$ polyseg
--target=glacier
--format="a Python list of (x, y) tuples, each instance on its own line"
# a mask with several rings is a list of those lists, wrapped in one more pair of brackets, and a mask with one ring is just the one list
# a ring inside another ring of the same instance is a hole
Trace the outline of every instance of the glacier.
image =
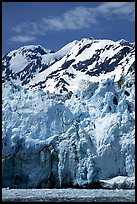
[[(113, 75), (100, 81), (89, 81), (84, 78), (78, 81), (77, 88), (62, 94), (51, 93), (38, 87), (31, 89), (14, 83), (9, 80), (2, 84), (2, 184), (3, 188), (7, 187), (12, 188), (51, 188), (74, 187), (93, 187), (100, 185), (109, 188), (113, 188), (118, 186), (119, 181), (123, 183), (124, 188), (135, 188), (135, 93), (135, 65), (132, 65), (124, 76), (115, 81), (115, 76)], [(120, 182), (119, 186), (123, 186)]]

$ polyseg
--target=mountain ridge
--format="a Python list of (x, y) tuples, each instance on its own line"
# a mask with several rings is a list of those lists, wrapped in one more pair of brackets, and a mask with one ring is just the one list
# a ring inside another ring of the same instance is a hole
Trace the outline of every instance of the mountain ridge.
[(2, 66), (3, 64), (3, 83), (7, 80), (11, 80), (20, 85), (28, 87), (33, 87), (40, 86), (43, 90), (58, 93), (62, 93), (70, 91), (74, 92), (73, 91), (74, 88), (81, 78), (86, 80), (93, 81), (98, 81), (114, 75), (118, 78), (124, 73), (125, 75), (129, 68), (134, 62), (135, 51), (134, 44), (122, 39), (115, 42), (111, 40), (96, 40), (93, 38), (84, 38), (80, 40), (75, 40), (69, 43), (56, 52), (51, 51), (44, 48), (39, 45), (35, 46), (32, 45), (20, 47), (18, 50), (12, 51), (3, 57)]

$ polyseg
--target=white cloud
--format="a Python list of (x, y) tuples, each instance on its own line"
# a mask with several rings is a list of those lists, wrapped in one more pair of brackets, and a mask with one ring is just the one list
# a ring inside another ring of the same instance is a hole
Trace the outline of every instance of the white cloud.
[(101, 4), (97, 9), (99, 13), (104, 15), (104, 17), (108, 17), (109, 14), (109, 18), (115, 15), (115, 17), (120, 18), (125, 18), (125, 16), (128, 20), (132, 21), (134, 20), (135, 8), (135, 3), (133, 2), (106, 2), (108, 3)]
[(44, 26), (48, 27), (49, 30), (54, 30), (58, 31), (63, 30), (76, 30), (88, 27), (92, 24), (96, 24), (97, 22), (96, 16), (95, 16), (93, 12), (90, 11), (90, 9), (83, 7), (77, 7), (74, 9), (69, 11), (58, 17), (46, 18), (45, 17), (42, 21)]
[(12, 36), (10, 39), (11, 42), (20, 42), (24, 43), (27, 42), (34, 41), (37, 39), (33, 36), (27, 36), (19, 35), (15, 35), (17, 36)]
[(34, 36), (41, 35), (45, 35), (47, 31), (52, 31), (73, 30), (78, 30), (86, 28), (96, 24), (99, 24), (100, 19), (105, 18), (106, 20), (110, 20), (114, 17), (121, 18), (125, 18), (130, 21), (134, 21), (135, 19), (135, 3), (133, 2), (105, 2), (96, 7), (77, 7), (73, 9), (66, 12), (59, 16), (47, 17), (42, 19), (38, 22), (29, 22), (14, 26), (12, 29), (13, 32), (19, 35), (20, 36), (13, 36), (11, 40), (15, 42), (15, 41), (26, 42), (35, 40)]

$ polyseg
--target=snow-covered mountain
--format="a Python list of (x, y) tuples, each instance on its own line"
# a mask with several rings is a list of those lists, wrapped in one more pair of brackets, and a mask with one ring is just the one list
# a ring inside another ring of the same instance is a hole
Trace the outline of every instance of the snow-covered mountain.
[[(39, 52), (35, 51), (34, 46), (24, 47), (10, 53), (4, 57), (3, 62), (2, 108), (2, 171), (3, 187), (17, 188), (82, 187), (127, 188), (135, 188), (135, 62), (134, 64), (135, 50), (134, 45), (123, 40), (115, 42), (108, 40), (83, 39), (80, 41), (74, 41), (55, 53), (49, 50), (39, 47)], [(47, 67), (41, 71), (41, 66), (37, 66), (34, 73), (33, 66), (26, 69), (26, 64), (33, 62), (33, 64), (38, 56), (42, 65), (46, 63)], [(19, 77), (26, 73), (26, 77), (23, 78)]]
[(92, 82), (95, 81), (99, 81), (113, 75), (117, 76), (115, 80), (119, 80), (122, 74), (126, 74), (130, 66), (134, 63), (135, 59), (135, 47), (133, 43), (130, 43), (124, 40), (114, 42), (110, 40), (95, 40), (92, 38), (85, 38), (79, 41), (76, 40), (68, 44), (64, 47), (58, 51), (54, 53), (39, 46), (24, 46), (17, 50), (11, 52), (4, 56), (3, 61), (3, 81), (10, 80), (19, 85), (30, 87), (28, 86), (34, 87), (38, 86), (53, 93), (61, 93), (75, 90), (79, 85), (79, 80), (84, 79)]
[(3, 57), (2, 62), (2, 78), (3, 82), (8, 81), (6, 80), (14, 81), (14, 83), (24, 86), (28, 85), (31, 80), (39, 73), (40, 73), (59, 60), (73, 47), (76, 42), (77, 41), (73, 41), (73, 42), (64, 47), (55, 53), (51, 50), (48, 50), (39, 45), (33, 46), (35, 45), (24, 46), (22, 47), (17, 50), (12, 51)]

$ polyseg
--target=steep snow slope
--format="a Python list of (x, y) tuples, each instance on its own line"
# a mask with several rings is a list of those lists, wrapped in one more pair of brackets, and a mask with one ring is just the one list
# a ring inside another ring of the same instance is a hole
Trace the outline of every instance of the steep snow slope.
[(24, 46), (20, 48), (17, 50), (12, 51), (3, 57), (2, 64), (2, 76), (3, 82), (8, 81), (6, 80), (15, 81), (13, 82), (19, 85), (27, 85), (34, 76), (46, 69), (52, 64), (61, 59), (77, 42), (78, 41), (73, 41), (55, 53), (53, 51), (49, 50), (46, 49), (39, 45), (34, 45)]
[[(92, 38), (84, 38), (79, 41), (76, 40), (68, 44), (58, 51), (52, 54), (51, 51), (44, 51), (44, 48), (40, 47), (39, 49), (31, 49), (26, 46), (10, 53), (3, 58), (3, 82), (8, 81), (6, 80), (14, 81), (14, 83), (28, 87), (35, 87), (39, 86), (45, 91), (49, 90), (52, 93), (64, 93), (70, 91), (74, 91), (79, 85), (79, 80), (84, 79), (93, 82), (98, 82), (102, 80), (110, 77), (114, 75), (115, 77), (115, 81), (118, 81), (122, 74), (126, 74), (128, 70), (135, 60), (135, 48), (133, 43), (130, 43), (124, 40), (117, 41), (115, 42), (111, 40), (96, 40)], [(24, 52), (26, 53), (24, 56)]]
[[(3, 149), (2, 156), (2, 171), (3, 187), (28, 188), (55, 187), (72, 187), (76, 186), (89, 187), (99, 181), (106, 182), (105, 186), (109, 184), (106, 180), (119, 176), (124, 183), (123, 176), (129, 180), (128, 186), (134, 186), (135, 160), (135, 76), (134, 74), (135, 68), (133, 64), (116, 82), (114, 75), (101, 81), (90, 82), (84, 79), (78, 80), (78, 89), (73, 89), (73, 93), (69, 92), (63, 95), (51, 93), (44, 91), (38, 87), (32, 90), (15, 84), (10, 82), (3, 83), (2, 92), (2, 145)], [(74, 50), (76, 44), (71, 51), (75, 57)], [(132, 58), (132, 52), (127, 54)], [(113, 181), (110, 179), (110, 185), (111, 187)], [(111, 54), (108, 53), (108, 59)], [(61, 59), (61, 63), (65, 59)]]
[(47, 54), (51, 52), (51, 50), (44, 49), (44, 48), (39, 45), (35, 46), (34, 45), (30, 45), (28, 46), (24, 46), (20, 48), (17, 50), (11, 51), (11, 52), (4, 56), (3, 61), (3, 65), (7, 66), (7, 63), (10, 63), (10, 69), (11, 69), (13, 73), (17, 73), (21, 71), (28, 65), (31, 60), (36, 59), (42, 55), (43, 55)]

